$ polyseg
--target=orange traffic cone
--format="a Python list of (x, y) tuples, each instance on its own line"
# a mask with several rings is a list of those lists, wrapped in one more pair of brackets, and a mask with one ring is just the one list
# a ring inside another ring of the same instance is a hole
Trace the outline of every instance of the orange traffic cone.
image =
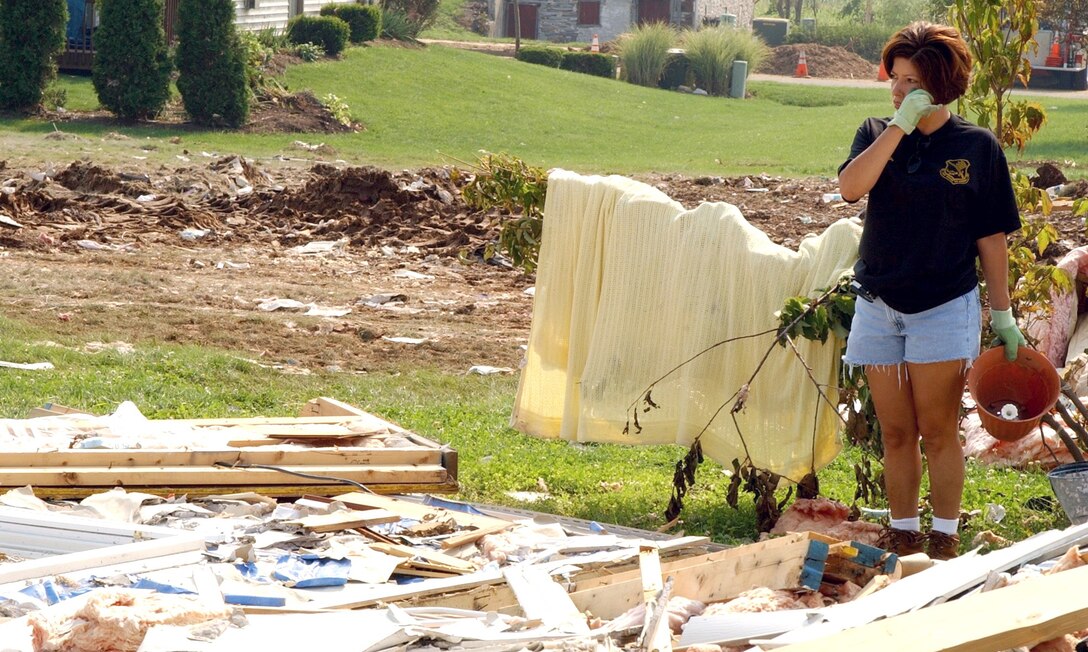
[(1049, 54), (1046, 58), (1045, 63), (1046, 67), (1060, 67), (1062, 62), (1060, 54), (1060, 47), (1059, 43), (1056, 39), (1052, 42)]
[(877, 81), (889, 81), (889, 76), (882, 58), (878, 70)]
[(795, 70), (794, 77), (809, 77), (807, 62), (805, 53), (801, 50), (799, 57), (797, 66)]
[(590, 52), (596, 53), (600, 51), (599, 41), (598, 34), (593, 34), (591, 43)]

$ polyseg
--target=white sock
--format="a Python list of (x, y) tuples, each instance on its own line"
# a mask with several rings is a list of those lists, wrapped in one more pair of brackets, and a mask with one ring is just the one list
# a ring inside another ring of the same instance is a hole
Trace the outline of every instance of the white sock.
[(933, 517), (932, 522), (932, 530), (943, 534), (954, 535), (958, 532), (959, 519), (946, 519), (937, 517)]
[(920, 529), (920, 517), (916, 516), (915, 517), (899, 519), (892, 518), (890, 521), (890, 527), (894, 529), (918, 532)]

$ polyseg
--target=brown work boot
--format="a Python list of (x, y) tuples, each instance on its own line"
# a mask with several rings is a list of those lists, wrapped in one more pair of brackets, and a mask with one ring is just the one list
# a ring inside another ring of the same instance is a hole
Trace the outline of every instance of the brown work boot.
[(931, 559), (938, 560), (948, 560), (957, 557), (960, 544), (960, 537), (956, 534), (947, 534), (935, 531), (931, 531), (927, 536), (926, 547), (927, 554)]
[(901, 557), (923, 551), (926, 539), (922, 533), (917, 531), (904, 530), (888, 527), (884, 527), (881, 531), (876, 546), (882, 549), (896, 554)]

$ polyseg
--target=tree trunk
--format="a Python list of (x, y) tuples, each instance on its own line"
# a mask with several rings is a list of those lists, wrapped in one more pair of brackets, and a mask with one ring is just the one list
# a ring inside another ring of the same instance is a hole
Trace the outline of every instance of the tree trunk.
[(520, 52), (521, 32), (520, 9), (519, 0), (513, 0), (514, 21), (515, 31), (515, 53)]

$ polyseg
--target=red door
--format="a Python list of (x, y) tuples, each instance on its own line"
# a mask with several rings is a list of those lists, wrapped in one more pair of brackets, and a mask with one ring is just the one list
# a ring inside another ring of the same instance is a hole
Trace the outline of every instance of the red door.
[[(520, 22), (521, 38), (534, 40), (538, 38), (537, 24), (538, 20), (538, 5), (532, 4), (519, 3)], [(506, 3), (506, 27), (504, 36), (510, 38), (514, 38), (516, 34), (516, 28), (514, 18), (514, 7), (513, 3)]]
[(670, 23), (670, 0), (639, 0), (638, 5), (638, 24), (657, 22), (666, 23)]

